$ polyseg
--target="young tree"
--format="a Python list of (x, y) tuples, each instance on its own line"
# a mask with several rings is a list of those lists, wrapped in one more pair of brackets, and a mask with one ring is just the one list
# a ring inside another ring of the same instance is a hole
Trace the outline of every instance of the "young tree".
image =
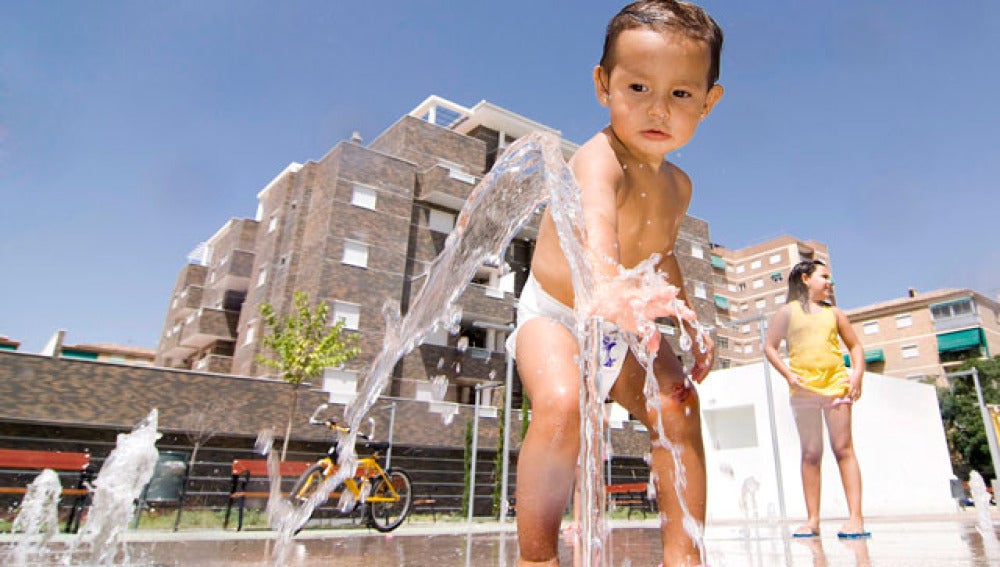
[(185, 435), (192, 446), (192, 451), (188, 460), (187, 473), (184, 478), (179, 505), (173, 528), (174, 533), (178, 531), (183, 511), (183, 504), (187, 489), (187, 485), (197, 462), (197, 456), (201, 447), (220, 432), (227, 431), (233, 428), (238, 421), (239, 415), (247, 404), (247, 400), (236, 400), (215, 398), (202, 402), (192, 402), (188, 413), (181, 417), (179, 424)]
[(274, 358), (258, 355), (258, 362), (277, 370), (281, 378), (292, 385), (292, 390), (285, 436), (280, 460), (285, 460), (297, 407), (300, 384), (320, 375), (324, 368), (339, 366), (360, 354), (357, 334), (345, 333), (343, 320), (339, 320), (329, 327), (327, 323), (329, 304), (320, 300), (313, 309), (309, 305), (308, 295), (303, 292), (295, 292), (292, 312), (288, 314), (278, 314), (271, 304), (261, 303), (260, 310), (265, 324), (271, 331), (261, 340), (274, 354)]

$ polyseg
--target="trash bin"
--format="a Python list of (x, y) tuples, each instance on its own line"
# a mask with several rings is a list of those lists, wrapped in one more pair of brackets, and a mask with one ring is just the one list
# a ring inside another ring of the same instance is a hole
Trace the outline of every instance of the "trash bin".
[(152, 477), (146, 488), (143, 500), (145, 504), (178, 503), (180, 499), (187, 473), (188, 454), (183, 452), (161, 451)]

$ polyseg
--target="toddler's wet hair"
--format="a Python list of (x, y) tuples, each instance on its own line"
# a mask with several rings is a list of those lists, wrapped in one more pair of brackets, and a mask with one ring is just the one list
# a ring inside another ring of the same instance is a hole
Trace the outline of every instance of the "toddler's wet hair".
[(719, 82), (721, 51), (723, 43), (723, 32), (714, 19), (701, 8), (691, 3), (673, 0), (640, 0), (624, 7), (608, 24), (600, 65), (609, 72), (613, 62), (615, 41), (624, 30), (643, 28), (679, 33), (691, 39), (705, 42), (711, 50), (711, 63), (708, 75), (708, 87)]

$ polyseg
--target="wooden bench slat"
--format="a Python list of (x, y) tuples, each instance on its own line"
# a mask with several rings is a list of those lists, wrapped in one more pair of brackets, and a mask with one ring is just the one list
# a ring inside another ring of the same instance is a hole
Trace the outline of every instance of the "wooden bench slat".
[(33, 469), (41, 470), (46, 469), (73, 471), (83, 471), (90, 465), (90, 455), (86, 453), (58, 452), (11, 449), (0, 449), (0, 468)]
[[(232, 466), (232, 475), (242, 475), (247, 473), (252, 477), (268, 477), (267, 460), (238, 459), (233, 461)], [(282, 477), (291, 476), (298, 476), (315, 463), (315, 461), (283, 461), (279, 463), (279, 472)]]

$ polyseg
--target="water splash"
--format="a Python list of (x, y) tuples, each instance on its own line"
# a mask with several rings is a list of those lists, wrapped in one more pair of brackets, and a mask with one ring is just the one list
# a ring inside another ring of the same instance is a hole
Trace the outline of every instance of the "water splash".
[(124, 563), (128, 561), (127, 549), (122, 541), (122, 537), (135, 513), (135, 503), (140, 497), (143, 489), (152, 477), (158, 457), (155, 443), (158, 438), (158, 412), (154, 408), (131, 432), (118, 434), (116, 446), (105, 460), (93, 485), (91, 509), (71, 547), (70, 555), (73, 559), (80, 557), (89, 564), (112, 565), (120, 555)]
[(12, 532), (23, 534), (14, 551), (14, 561), (16, 565), (40, 564), (48, 543), (59, 531), (58, 504), (62, 487), (58, 474), (50, 469), (44, 469), (29, 485), (20, 506), (20, 510), (12, 526)]
[(969, 486), (976, 512), (977, 518), (977, 530), (981, 533), (983, 537), (995, 541), (997, 540), (990, 511), (990, 496), (983, 478), (976, 470), (970, 472)]

